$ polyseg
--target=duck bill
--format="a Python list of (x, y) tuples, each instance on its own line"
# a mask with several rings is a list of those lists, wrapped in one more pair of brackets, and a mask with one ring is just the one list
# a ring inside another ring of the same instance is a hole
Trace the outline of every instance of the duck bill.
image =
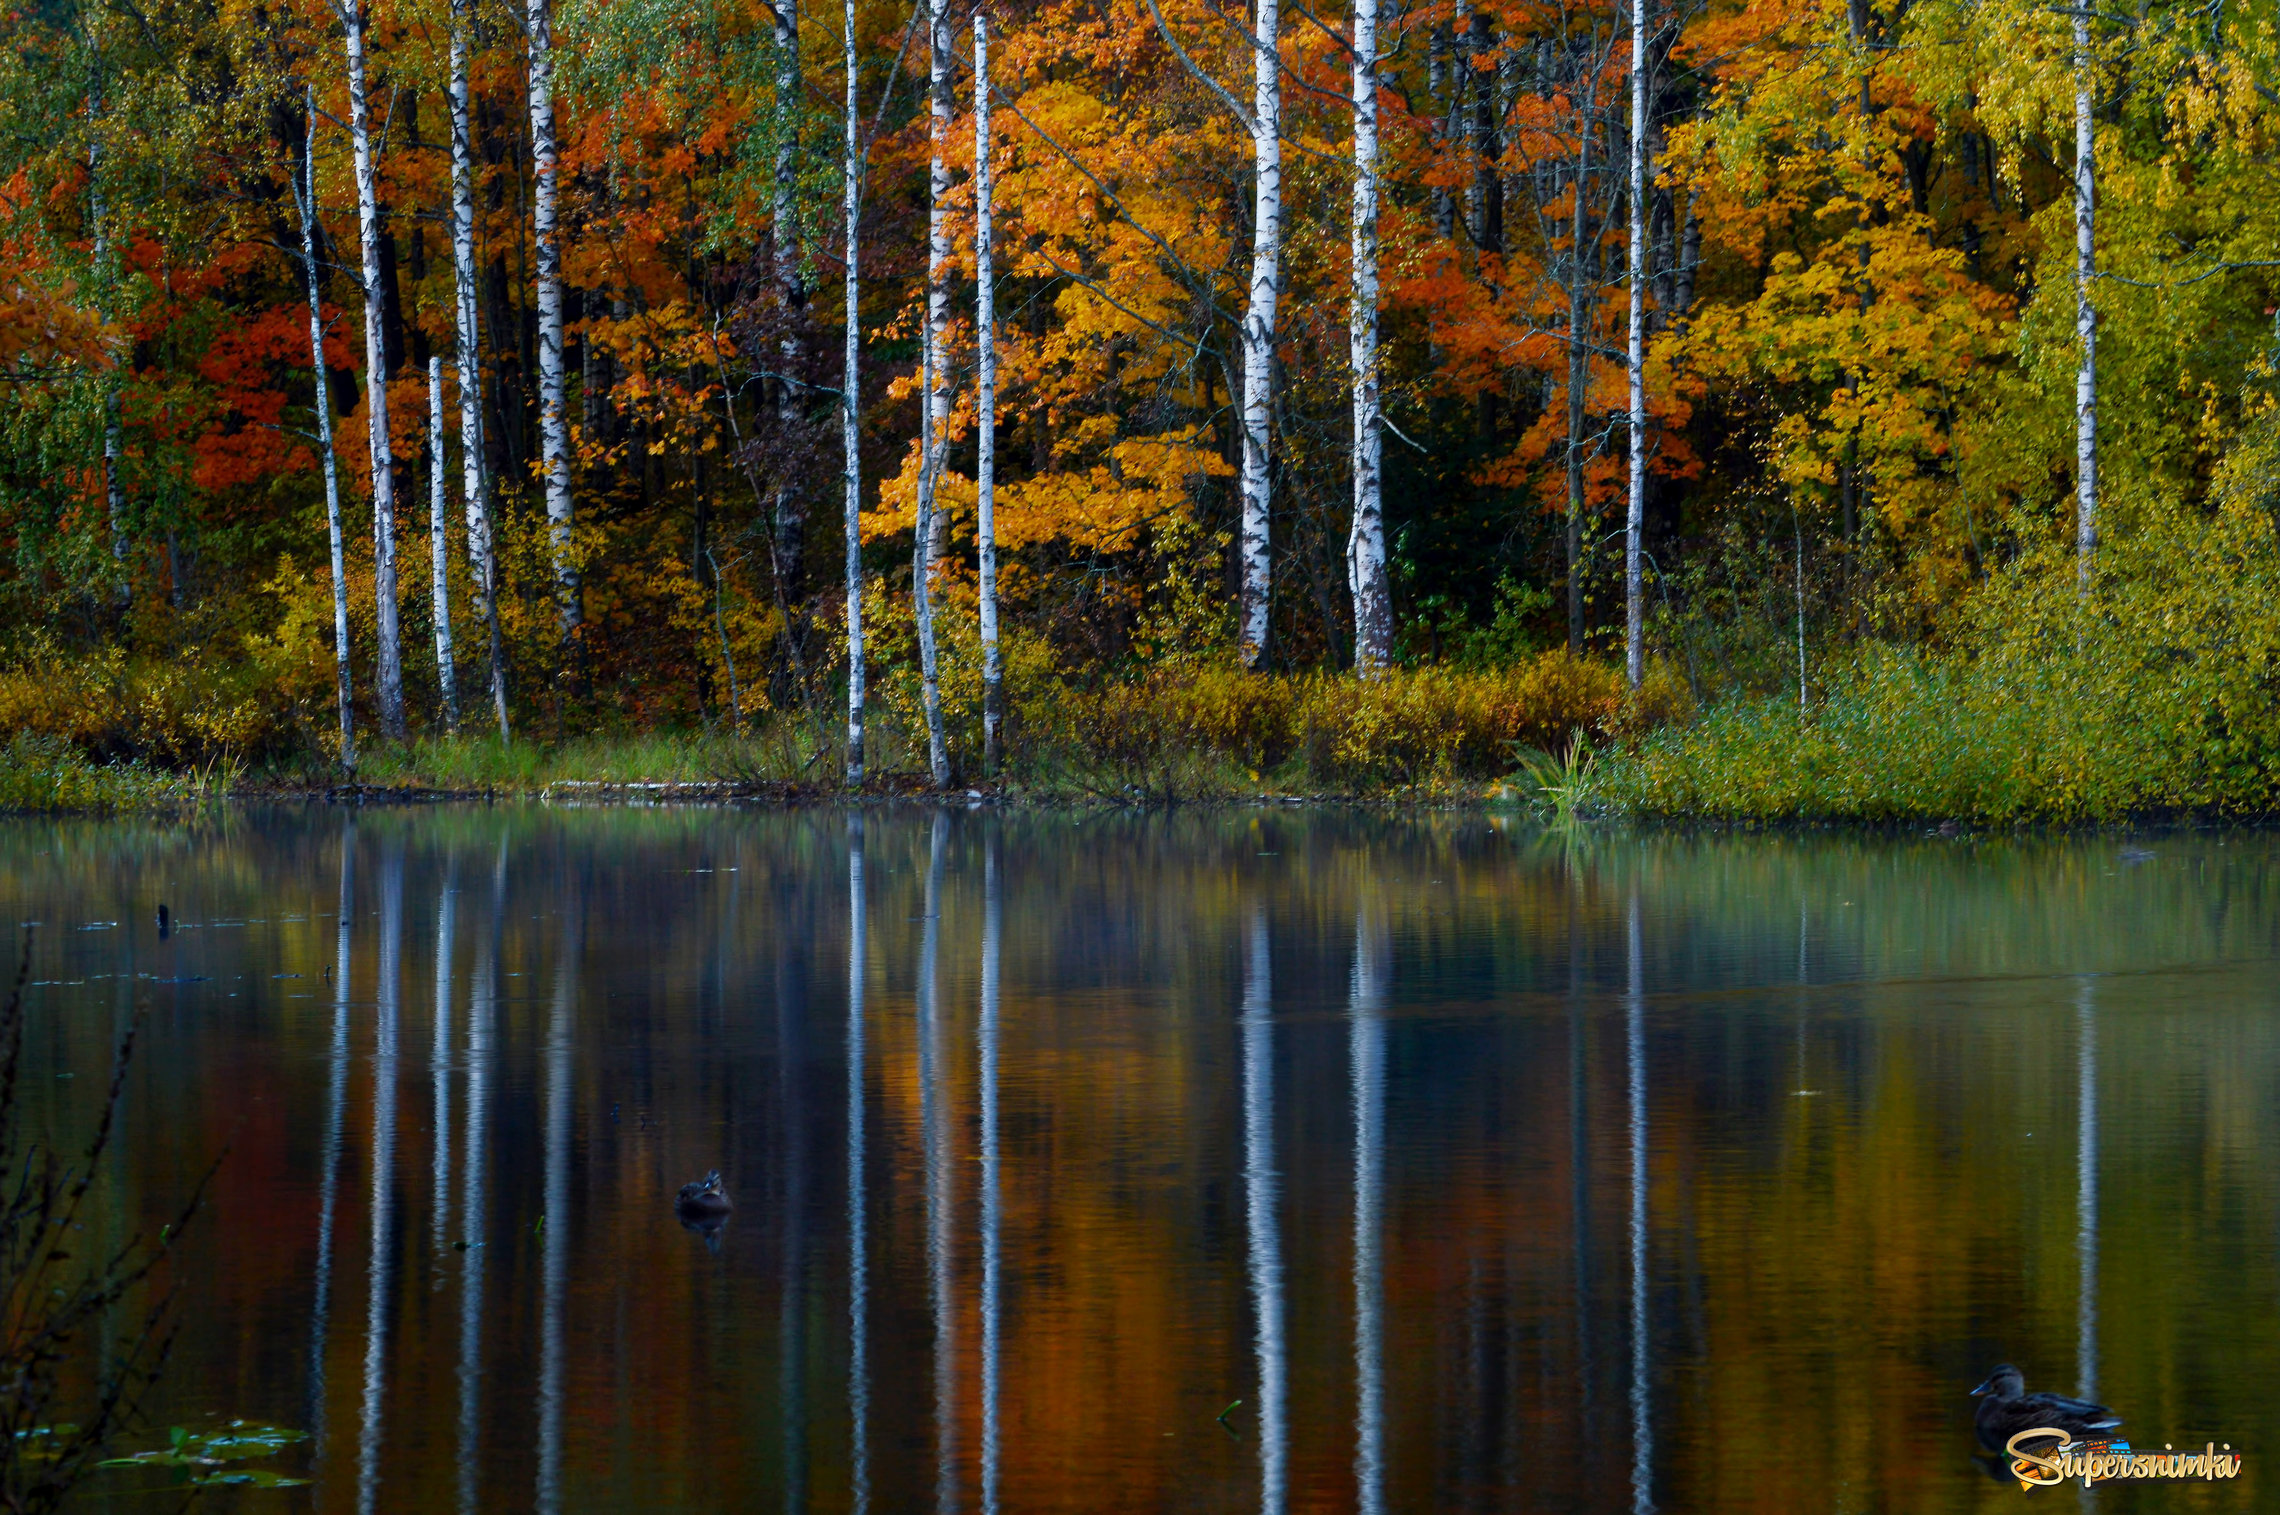
[(1992, 1379), (1988, 1379), (1970, 1391), (1969, 1397), (1979, 1397), (1992, 1392)]

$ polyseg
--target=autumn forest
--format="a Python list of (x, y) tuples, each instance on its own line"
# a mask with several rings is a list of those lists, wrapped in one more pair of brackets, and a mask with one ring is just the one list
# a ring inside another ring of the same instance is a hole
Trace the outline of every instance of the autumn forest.
[(2075, 8), (2006, 0), (1266, 0), (844, 0), (7, 0), (0, 111), (0, 721), (53, 760), (386, 771), (407, 752), (692, 732), (759, 747), (703, 762), (813, 779), (1016, 777), (1165, 793), (1224, 781), (1347, 790), (1493, 779), (1532, 751), (1615, 808), (1716, 815), (2266, 813), (2280, 802), (2280, 637), (2255, 609), (2280, 587), (2280, 20), (2238, 0)]

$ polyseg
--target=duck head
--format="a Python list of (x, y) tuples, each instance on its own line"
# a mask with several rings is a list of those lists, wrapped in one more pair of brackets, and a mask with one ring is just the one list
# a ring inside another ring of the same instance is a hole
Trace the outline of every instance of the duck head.
[(2021, 1397), (2024, 1392), (2023, 1374), (2016, 1366), (2006, 1363), (1997, 1366), (1980, 1385), (1971, 1391), (1972, 1397), (1990, 1396), (1998, 1400), (2009, 1400)]

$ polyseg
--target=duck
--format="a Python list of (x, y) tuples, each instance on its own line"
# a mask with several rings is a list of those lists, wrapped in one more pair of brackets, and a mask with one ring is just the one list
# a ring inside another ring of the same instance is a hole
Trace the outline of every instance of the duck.
[(710, 1170), (699, 1179), (683, 1185), (678, 1192), (675, 1204), (676, 1213), (684, 1220), (713, 1219), (727, 1215), (732, 1207), (717, 1170)]
[(2116, 1429), (2124, 1422), (2106, 1406), (2049, 1392), (2026, 1394), (2023, 1373), (2018, 1367), (2007, 1363), (1998, 1365), (1971, 1394), (1982, 1399), (1974, 1415), (1978, 1441), (1991, 1453), (2006, 1453), (2009, 1440), (2024, 1430), (2051, 1428), (2065, 1433), (2070, 1440)]

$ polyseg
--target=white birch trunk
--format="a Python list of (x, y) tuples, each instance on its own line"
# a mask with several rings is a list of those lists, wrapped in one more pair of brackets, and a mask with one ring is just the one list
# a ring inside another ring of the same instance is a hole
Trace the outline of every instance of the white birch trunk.
[(2095, 247), (2095, 159), (2092, 57), (2087, 13), (2077, 12), (2074, 18), (2076, 163), (2074, 177), (2074, 216), (2076, 251), (2077, 334), (2080, 350), (2076, 400), (2077, 462), (2077, 542), (2079, 586), (2086, 593), (2090, 585), (2097, 538), (2098, 489), (2096, 319), (2091, 287), (2096, 276)]
[(528, 75), (534, 175), (533, 223), (539, 346), (541, 462), (557, 601), (561, 668), (574, 674), (578, 663), (578, 639), (582, 618), (579, 575), (573, 552), (573, 520), (563, 347), (563, 295), (557, 221), (558, 147), (555, 136), (552, 94), (551, 0), (528, 0), (529, 71)]
[(345, 581), (345, 546), (327, 369), (324, 356), (321, 281), (316, 252), (316, 199), (314, 165), (317, 118), (313, 88), (307, 90), (303, 176), (294, 183), (309, 311), (309, 328), (315, 384), (315, 409), (329, 530), (341, 759), (343, 767), (353, 770), (355, 762), (347, 587)]
[(443, 359), (437, 354), (429, 360), (431, 604), (440, 701), (446, 732), (457, 734), (459, 719), (449, 598), (446, 457), (443, 387)]
[(1269, 428), (1281, 241), (1279, 22), (1278, 0), (1256, 0), (1256, 28), (1253, 40), (1254, 100), (1250, 118), (1255, 164), (1254, 243), (1248, 302), (1242, 329), (1243, 367), (1241, 472), (1239, 650), (1242, 666), (1255, 672), (1265, 669), (1271, 606)]
[[(921, 470), (913, 549), (913, 606), (922, 675), (922, 706), (927, 727), (930, 773), (936, 787), (948, 787), (950, 774), (941, 713), (937, 646), (933, 622), (931, 550), (935, 477), (939, 454), (934, 445), (930, 415), (921, 435)], [(931, 395), (938, 354), (931, 334), (922, 343), (921, 393)]]
[(510, 740), (503, 650), (497, 611), (497, 564), (489, 496), (482, 419), (478, 315), (479, 302), (475, 252), (474, 192), (469, 57), (474, 0), (453, 0), (449, 92), (452, 126), (452, 228), (456, 299), (456, 360), (467, 551), (479, 613), (487, 639), (491, 695), (501, 742)]
[(946, 449), (951, 397), (948, 356), (945, 350), (953, 259), (950, 198), (951, 180), (945, 157), (952, 124), (952, 33), (949, 0), (929, 0), (930, 159), (926, 344), (931, 356), (931, 378), (924, 395), (924, 446), (934, 467), (922, 470), (926, 532), (925, 561), (929, 573), (938, 572), (947, 554), (948, 514), (933, 508), (940, 471), (939, 453)]
[(997, 551), (994, 520), (994, 415), (996, 376), (990, 102), (987, 19), (978, 12), (974, 18), (975, 128), (976, 140), (975, 197), (976, 206), (975, 249), (977, 281), (977, 517), (979, 626), (983, 664), (983, 765), (985, 774), (995, 776), (1000, 762), (1004, 706), (997, 592)]
[(1636, 690), (1643, 681), (1643, 620), (1641, 550), (1645, 488), (1645, 404), (1643, 374), (1644, 295), (1647, 224), (1647, 0), (1633, 0), (1631, 73), (1630, 178), (1627, 217), (1629, 223), (1628, 436), (1629, 450), (1625, 547), (1626, 673), (1629, 686)]
[(921, 662), (923, 707), (927, 727), (930, 775), (938, 788), (949, 785), (950, 773), (940, 702), (938, 651), (933, 618), (932, 579), (947, 549), (946, 515), (935, 508), (949, 404), (945, 339), (948, 313), (951, 250), (948, 203), (950, 183), (945, 154), (951, 125), (951, 37), (949, 0), (929, 0), (930, 161), (927, 311), (922, 352), (922, 399), (921, 466), (914, 548), (913, 604)]
[(859, 66), (856, 31), (856, 0), (845, 0), (843, 46), (846, 85), (843, 174), (845, 344), (841, 398), (844, 500), (844, 564), (848, 709), (845, 775), (848, 784), (859, 784), (865, 775), (865, 654), (862, 622), (863, 572), (860, 530), (861, 487), (859, 445), (859, 363), (861, 340), (860, 315), (859, 229), (864, 166), (859, 107)]
[(1354, 0), (1352, 16), (1352, 87), (1355, 173), (1351, 234), (1352, 286), (1349, 324), (1353, 415), (1352, 465), (1354, 500), (1347, 559), (1355, 628), (1355, 670), (1362, 678), (1377, 676), (1391, 664), (1392, 620), (1382, 513), (1382, 402), (1379, 367), (1377, 0)]
[(346, 0), (343, 9), (350, 90), (351, 132), (359, 204), (361, 259), (367, 353), (366, 402), (371, 460), (375, 542), (375, 591), (379, 648), (376, 687), (382, 736), (401, 741), (406, 734), (402, 681), (395, 548), (395, 510), (392, 445), (389, 432), (379, 214), (375, 165), (370, 134), (365, 61), (365, 29), (361, 0)]
[[(797, 0), (774, 0), (775, 92), (778, 137), (774, 168), (773, 207), (774, 272), (787, 325), (779, 346), (785, 377), (775, 385), (778, 426), (787, 436), (798, 423), (799, 397), (791, 379), (800, 373), (804, 357), (804, 338), (798, 315), (808, 300), (802, 276), (795, 193), (800, 85)], [(787, 606), (803, 594), (806, 529), (806, 504), (787, 471), (775, 490), (773, 503), (774, 571)]]

